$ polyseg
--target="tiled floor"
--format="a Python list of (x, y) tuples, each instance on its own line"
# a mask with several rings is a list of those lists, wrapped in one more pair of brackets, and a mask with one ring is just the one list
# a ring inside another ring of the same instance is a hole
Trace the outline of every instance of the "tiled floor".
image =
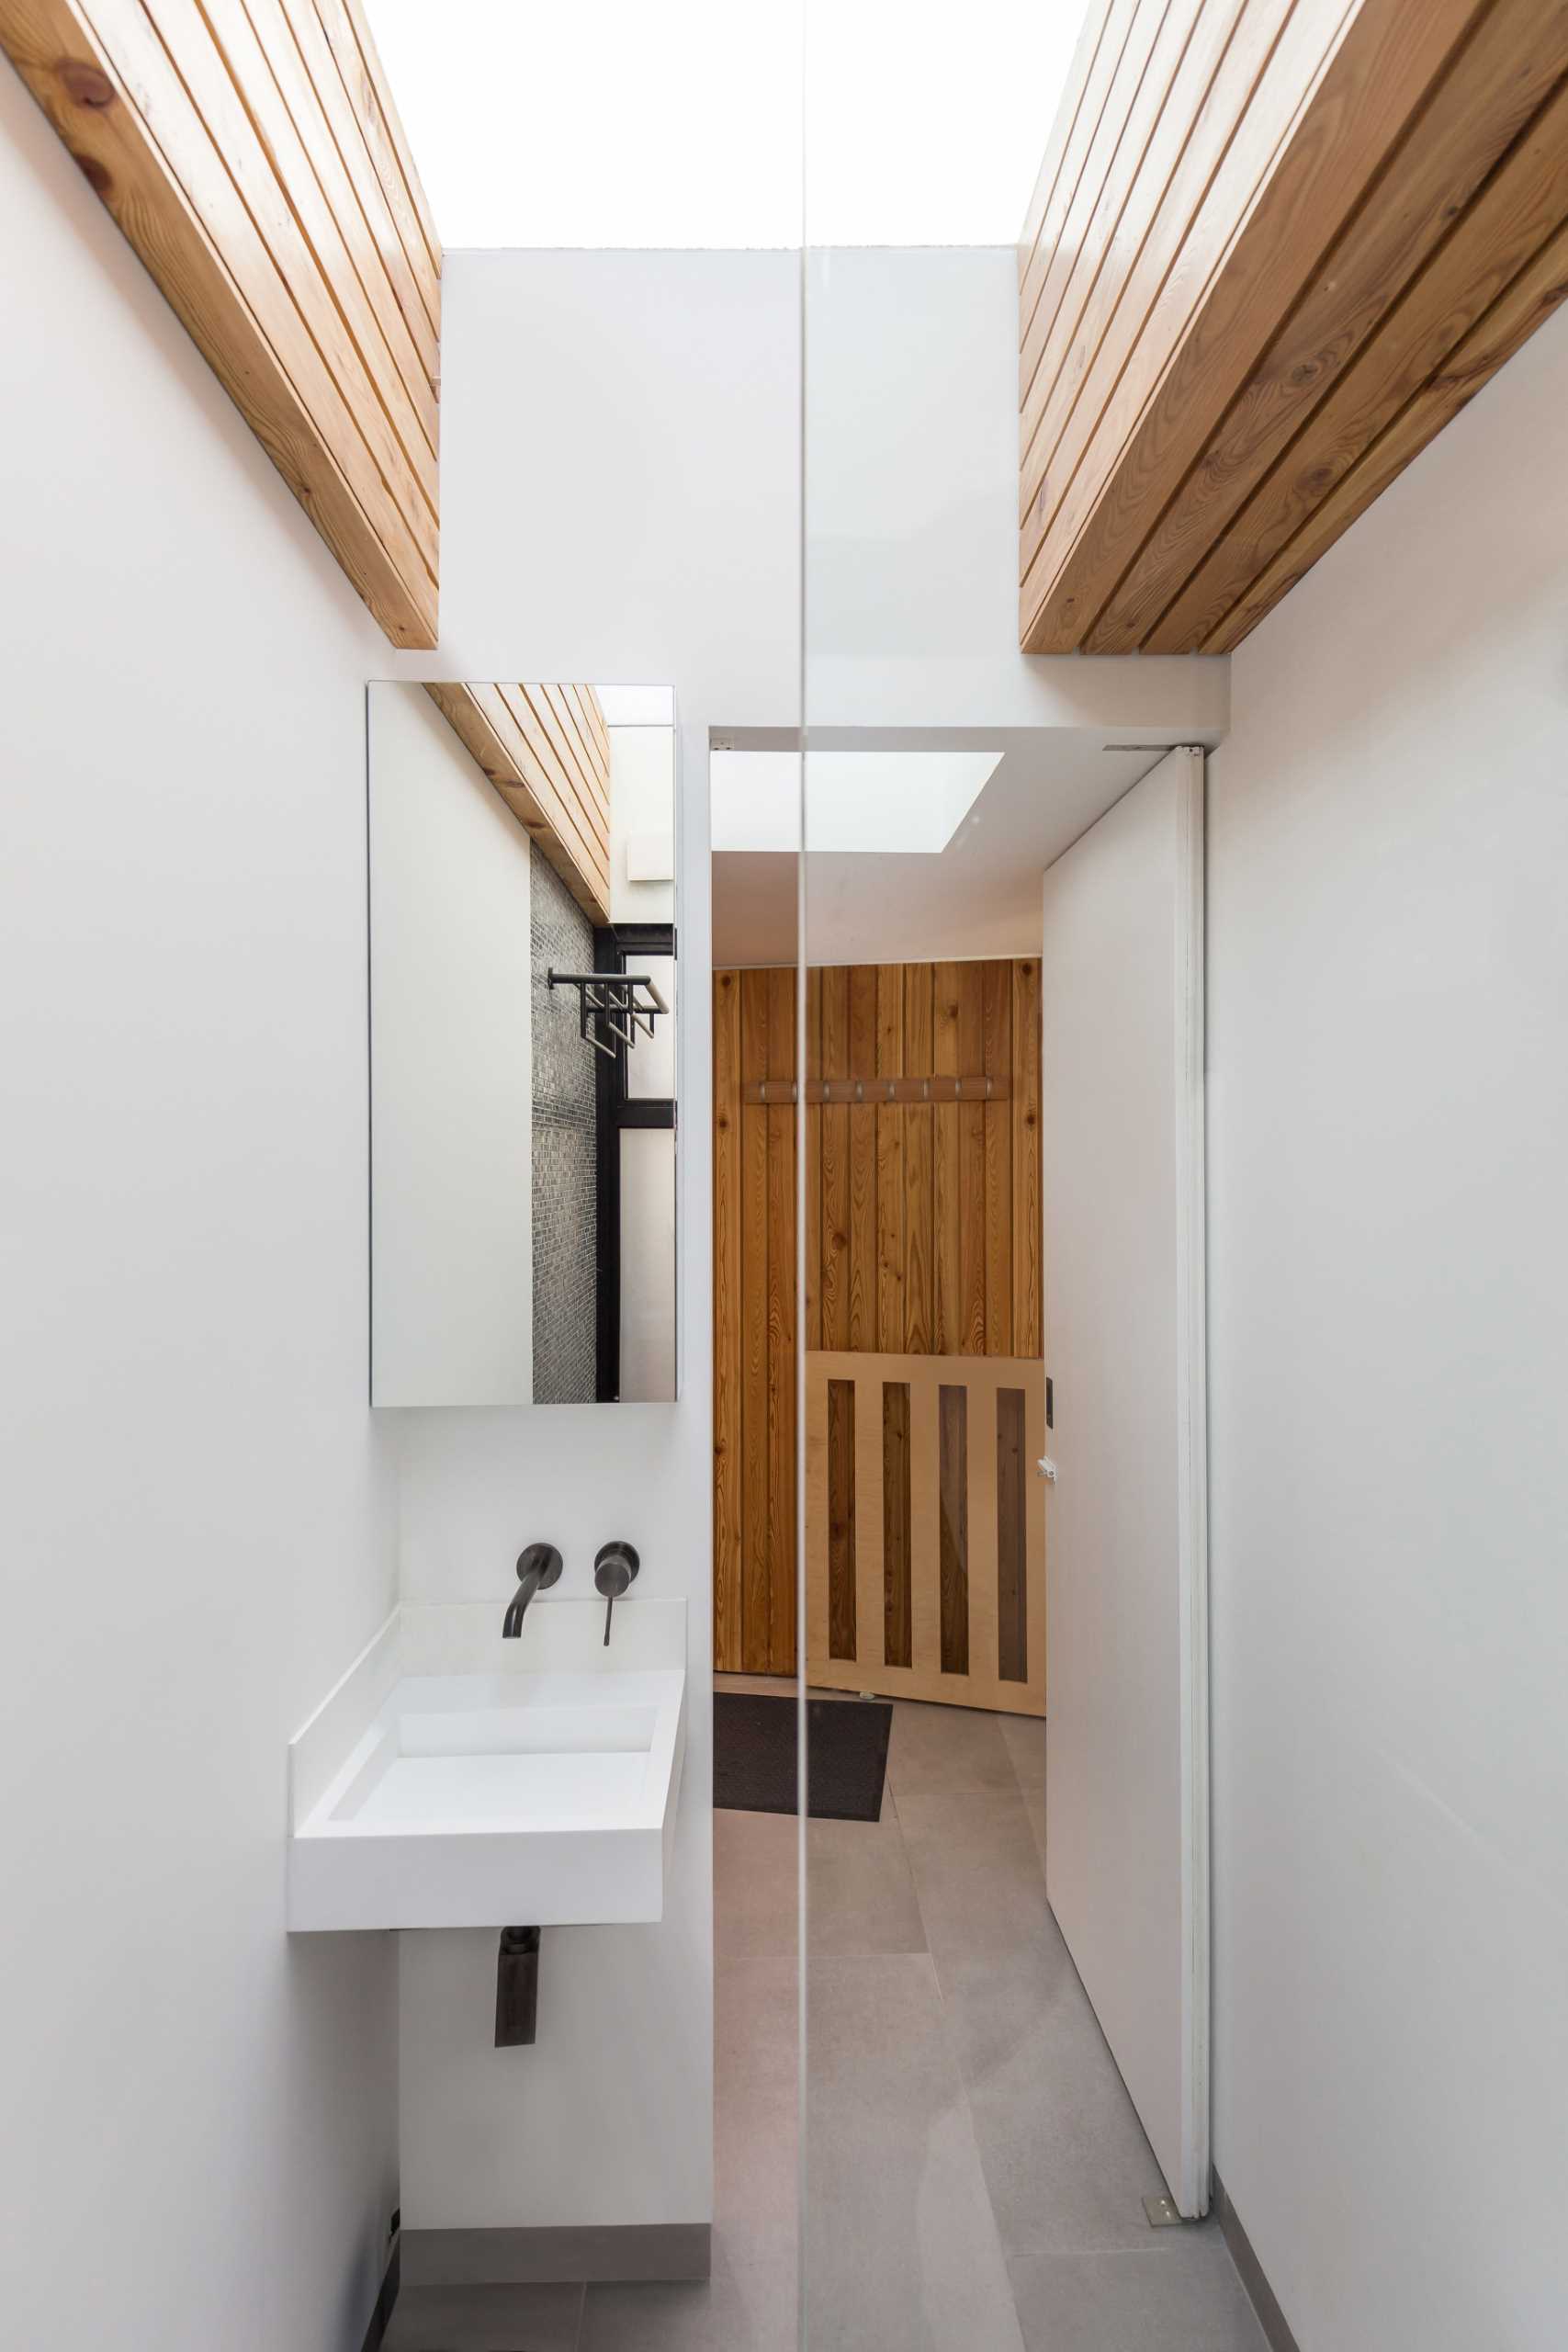
[[(1260, 2328), (1214, 2224), (1153, 2232), (1141, 2201), (1164, 2185), (1044, 1899), (1043, 1724), (900, 1702), (896, 1707), (884, 1814), (876, 1825), (812, 1822), (808, 1842), (807, 2302), (811, 2352), (1267, 2352)], [(716, 2072), (715, 2276), (706, 2285), (516, 2290), (503, 2307), (399, 2304), (389, 2352), (789, 2352), (796, 2342), (796, 1856), (793, 1817), (715, 1813)]]

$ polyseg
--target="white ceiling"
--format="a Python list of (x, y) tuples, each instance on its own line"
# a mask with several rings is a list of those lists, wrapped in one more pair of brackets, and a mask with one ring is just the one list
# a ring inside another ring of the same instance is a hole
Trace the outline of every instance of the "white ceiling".
[[(807, 865), (807, 960), (814, 964), (916, 961), (1038, 953), (1040, 944), (1041, 877), (1048, 865), (1164, 755), (1164, 741), (1108, 752), (1100, 735), (1049, 728), (909, 733), (895, 738), (878, 729), (835, 735), (833, 748), (991, 751), (1001, 759), (950, 845), (939, 854), (810, 854)], [(719, 852), (712, 859), (714, 961), (720, 967), (786, 963), (796, 960), (796, 858), (791, 852)], [(724, 740), (739, 752), (752, 739), (736, 734)], [(757, 748), (776, 748), (777, 738), (758, 737)]]
[(957, 15), (948, 0), (366, 0), (372, 28), (443, 240), (451, 247), (728, 247), (825, 244), (1012, 243), (1021, 221), (1085, 10), (1085, 0), (969, 0)]

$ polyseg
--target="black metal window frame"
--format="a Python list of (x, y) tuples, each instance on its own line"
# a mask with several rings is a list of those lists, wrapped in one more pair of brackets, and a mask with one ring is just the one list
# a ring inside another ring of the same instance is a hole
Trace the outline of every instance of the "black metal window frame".
[[(619, 1400), (621, 1327), (621, 1133), (626, 1129), (676, 1129), (676, 1098), (632, 1099), (627, 1094), (628, 1055), (624, 1046), (613, 1057), (596, 1057), (597, 1279), (596, 1401), (614, 1402)], [(608, 973), (636, 969), (639, 958), (655, 956), (677, 958), (675, 925), (624, 923), (594, 932), (594, 969)]]

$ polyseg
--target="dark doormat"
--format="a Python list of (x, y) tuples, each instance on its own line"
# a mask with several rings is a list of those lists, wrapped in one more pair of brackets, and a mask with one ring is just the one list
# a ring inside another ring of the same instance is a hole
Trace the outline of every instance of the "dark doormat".
[[(723, 1808), (785, 1814), (796, 1814), (797, 1702), (792, 1697), (720, 1691), (715, 1694), (715, 1804)], [(808, 1811), (813, 1817), (875, 1822), (880, 1816), (892, 1713), (890, 1702), (809, 1700), (807, 1703)]]

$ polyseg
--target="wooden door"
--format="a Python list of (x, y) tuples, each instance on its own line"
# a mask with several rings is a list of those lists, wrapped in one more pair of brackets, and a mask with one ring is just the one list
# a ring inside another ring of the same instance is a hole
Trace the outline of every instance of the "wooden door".
[[(1041, 1355), (1041, 1161), (1038, 964), (1032, 958), (811, 969), (807, 978), (806, 1349), (813, 1354), (1035, 1360)], [(719, 1671), (793, 1672), (795, 1664), (795, 972), (745, 970), (715, 974), (715, 1663)], [(845, 1655), (812, 1619), (807, 1649), (814, 1662)], [(828, 1581), (842, 1612), (845, 1567)], [(827, 1538), (807, 1518), (807, 1551)], [(974, 1572), (995, 1582), (998, 1564), (984, 1560)]]
[(1044, 1502), (1035, 1465), (1043, 1444), (1043, 1366), (1038, 1359), (812, 1352), (806, 1358), (807, 1677), (812, 1685), (1039, 1715), (1045, 1697)]

